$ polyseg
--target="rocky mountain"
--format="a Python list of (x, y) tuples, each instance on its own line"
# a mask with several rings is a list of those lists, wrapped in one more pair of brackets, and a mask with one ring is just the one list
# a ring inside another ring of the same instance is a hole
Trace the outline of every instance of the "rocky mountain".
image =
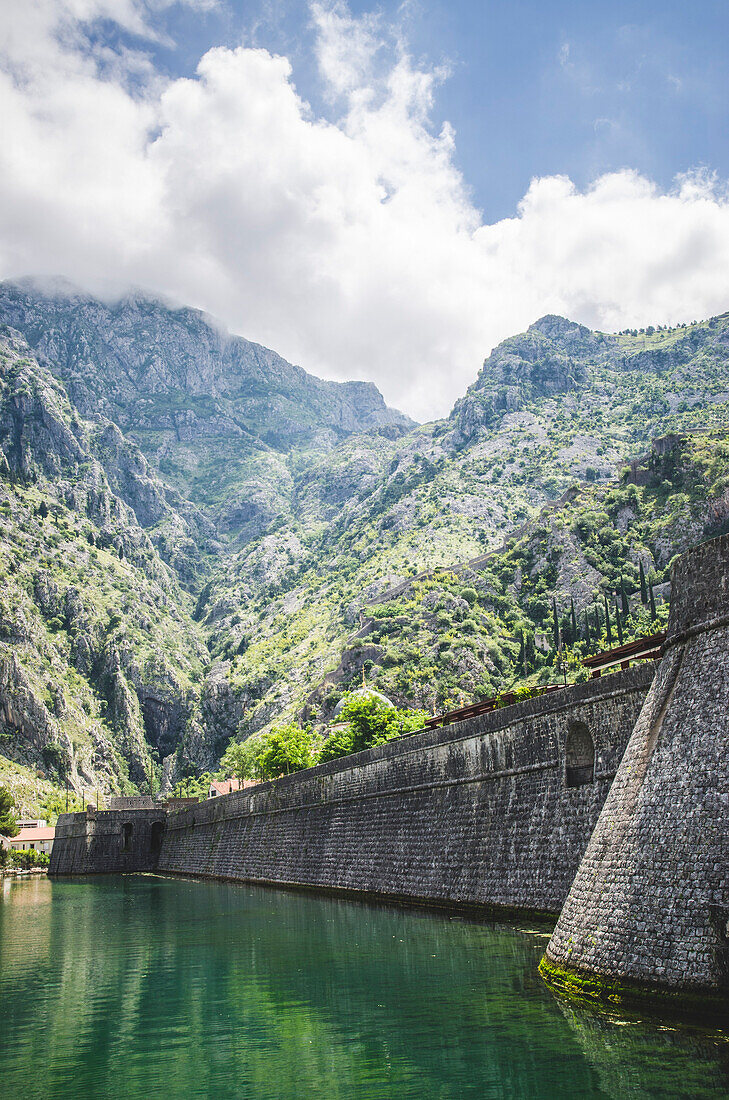
[[(541, 319), (525, 333), (504, 342), (487, 359), (475, 383), (446, 420), (419, 427), (396, 441), (354, 436), (314, 464), (303, 457), (297, 472), (297, 519), (242, 550), (206, 588), (197, 610), (215, 656), (225, 666), (241, 708), (241, 730), (247, 733), (301, 706), (311, 685), (334, 677), (340, 685), (357, 680), (363, 663), (372, 660), (377, 687), (394, 692), (401, 703), (428, 704), (425, 694), (393, 685), (396, 673), (422, 681), (440, 706), (456, 696), (472, 697), (481, 678), (470, 666), (457, 675), (442, 661), (437, 675), (418, 649), (404, 646), (390, 673), (377, 663), (378, 651), (350, 655), (352, 634), (369, 602), (387, 590), (397, 591), (415, 576), (483, 557), (575, 486), (610, 487), (624, 462), (649, 450), (653, 437), (716, 429), (719, 440), (729, 421), (729, 314), (695, 325), (649, 333), (605, 335), (553, 316)], [(564, 583), (563, 570), (554, 576), (568, 596), (573, 588), (578, 611), (616, 580), (607, 568), (596, 577), (589, 572), (590, 592)], [(489, 675), (485, 690), (498, 690), (514, 676), (508, 660), (499, 675)], [(651, 555), (653, 580), (662, 584), (666, 576), (665, 553)], [(549, 627), (543, 616), (549, 601), (528, 617), (532, 630)], [(690, 494), (678, 494), (680, 515), (696, 502)], [(488, 642), (503, 635), (504, 623), (492, 622)], [(407, 637), (405, 614), (397, 622), (399, 639)], [(701, 482), (699, 508), (710, 507), (702, 495), (712, 487)], [(611, 519), (599, 528), (607, 546)], [(697, 526), (685, 515), (685, 528), (696, 536)]]
[[(190, 618), (178, 580), (161, 559), (130, 506), (112, 488), (119, 476), (104, 440), (119, 433), (115, 426), (85, 422), (71, 405), (61, 384), (33, 359), (22, 337), (6, 328), (0, 334), (0, 532), (2, 587), (0, 602), (0, 740), (5, 755), (69, 778), (71, 784), (131, 789), (149, 775), (151, 748), (162, 756), (195, 739), (203, 666), (208, 653), (201, 634)], [(157, 483), (140, 468), (139, 485), (153, 496), (160, 491)]]
[(220, 535), (246, 539), (260, 535), (277, 516), (291, 513), (292, 478), (288, 458), (293, 449), (326, 452), (353, 432), (380, 432), (395, 437), (414, 425), (408, 417), (387, 407), (375, 385), (363, 382), (336, 383), (317, 379), (268, 349), (227, 332), (198, 310), (171, 307), (141, 294), (131, 294), (117, 302), (104, 303), (61, 283), (49, 294), (32, 282), (0, 284), (0, 318), (22, 333), (37, 358), (65, 385), (70, 400), (83, 418), (111, 420), (182, 496), (175, 503), (179, 512), (182, 500), (196, 504), (214, 523)]
[[(677, 329), (608, 335), (550, 316), (493, 350), (472, 386), (446, 419), (419, 427), (386, 406), (374, 386), (321, 382), (261, 347), (223, 332), (208, 317), (136, 294), (107, 304), (64, 287), (49, 293), (31, 284), (2, 284), (0, 294), (0, 569), (0, 753), (6, 765), (35, 767), (56, 783), (68, 777), (75, 788), (144, 789), (151, 767), (159, 782), (214, 766), (230, 737), (245, 737), (285, 715), (325, 723), (342, 691), (365, 673), (376, 686), (404, 705), (438, 707), (555, 675), (550, 639), (555, 602), (576, 672), (580, 654), (625, 634), (661, 622), (668, 565), (675, 553), (723, 528), (728, 512), (729, 315)], [(641, 578), (654, 585), (655, 616), (641, 596)], [(669, 440), (651, 451), (651, 438), (670, 434)]]

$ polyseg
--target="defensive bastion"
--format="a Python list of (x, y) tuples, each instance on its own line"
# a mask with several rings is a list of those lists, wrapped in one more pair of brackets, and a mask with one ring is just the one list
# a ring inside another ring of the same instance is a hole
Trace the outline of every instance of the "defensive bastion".
[(729, 612), (729, 536), (722, 536), (684, 555), (673, 568), (671, 609), (664, 655), (543, 960), (542, 974), (557, 987), (608, 1000), (690, 1002), (703, 1011), (729, 1010)]
[(674, 571), (672, 609), (666, 653), (659, 665), (645, 664), (446, 727), (427, 731), (296, 774), (180, 810), (112, 811), (59, 817), (49, 873), (57, 875), (146, 870), (333, 891), (349, 895), (504, 912), (561, 913), (542, 968), (549, 981), (595, 996), (639, 997), (656, 990), (696, 992), (726, 1006), (729, 881), (727, 873), (727, 725), (729, 715), (729, 535), (686, 554)]

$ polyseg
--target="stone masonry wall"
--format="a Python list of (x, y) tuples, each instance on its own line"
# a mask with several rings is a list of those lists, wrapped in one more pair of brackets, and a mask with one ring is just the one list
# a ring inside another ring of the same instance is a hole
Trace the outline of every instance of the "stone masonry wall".
[(729, 570), (729, 536), (723, 536), (688, 553), (676, 563), (666, 651), (610, 793), (547, 950), (547, 963), (582, 974), (630, 985), (696, 992), (729, 1000)]
[[(644, 665), (441, 729), (424, 732), (242, 792), (210, 800), (187, 810), (169, 813), (158, 866), (160, 871), (329, 889), (434, 903), (503, 907), (557, 912), (562, 907), (651, 681), (655, 665)], [(576, 788), (566, 787), (565, 742), (569, 728), (577, 722), (585, 723), (596, 745), (594, 780)]]
[[(49, 875), (79, 875), (104, 872), (150, 871), (156, 868), (163, 834), (166, 815), (164, 808), (90, 811), (59, 816), (49, 866)], [(125, 834), (125, 825), (132, 828)]]

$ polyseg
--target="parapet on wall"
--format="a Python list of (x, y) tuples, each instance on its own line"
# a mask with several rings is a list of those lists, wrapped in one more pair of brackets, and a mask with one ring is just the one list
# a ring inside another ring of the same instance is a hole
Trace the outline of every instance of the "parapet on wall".
[(59, 816), (48, 870), (51, 875), (78, 875), (105, 872), (150, 871), (156, 868), (161, 847), (166, 815), (165, 807), (148, 809), (134, 808), (130, 809), (66, 814)]
[(703, 1004), (729, 1006), (729, 594), (729, 536), (722, 536), (684, 555), (673, 568), (671, 609), (664, 655), (610, 793), (548, 948), (542, 970), (556, 984), (611, 998), (639, 999), (656, 991), (688, 993), (693, 989)]
[[(169, 813), (158, 866), (161, 871), (317, 888), (433, 903), (559, 912), (581, 859), (651, 681), (654, 665), (635, 668), (447, 727), (422, 733), (242, 792), (210, 800), (191, 809)], [(585, 744), (594, 744), (594, 759), (584, 760)]]

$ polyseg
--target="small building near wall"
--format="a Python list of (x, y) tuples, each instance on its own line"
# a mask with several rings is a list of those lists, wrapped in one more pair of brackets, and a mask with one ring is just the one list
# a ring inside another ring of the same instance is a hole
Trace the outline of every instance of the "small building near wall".
[(21, 828), (19, 832), (15, 837), (9, 838), (8, 847), (12, 850), (35, 850), (50, 855), (55, 835), (55, 828), (47, 826), (44, 822), (43, 826), (34, 825), (30, 827)]
[(222, 795), (244, 790), (250, 787), (257, 785), (257, 781), (251, 780), (241, 780), (232, 777), (221, 781), (212, 781), (209, 788), (208, 794), (208, 798), (213, 798)]
[(20, 829), (43, 828), (47, 826), (47, 820), (43, 819), (28, 817), (16, 817), (16, 826)]

